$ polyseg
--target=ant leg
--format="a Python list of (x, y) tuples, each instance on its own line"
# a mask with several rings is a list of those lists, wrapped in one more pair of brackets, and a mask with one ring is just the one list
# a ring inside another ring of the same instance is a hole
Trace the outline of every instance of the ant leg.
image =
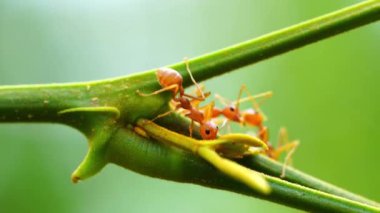
[(273, 96), (273, 92), (272, 91), (268, 91), (266, 92), (260, 93), (256, 95), (253, 96), (253, 98), (257, 99), (255, 100), (259, 99), (261, 100), (256, 102), (260, 105), (263, 104), (261, 103), (272, 97)]
[(299, 141), (295, 141), (289, 142), (288, 138), (288, 134), (286, 129), (285, 128), (281, 128), (279, 134), (278, 142), (277, 147), (273, 152), (272, 154), (273, 158), (277, 160), (281, 154), (281, 153), (286, 152), (288, 152), (285, 157), (283, 165), (282, 170), (280, 177), (282, 178), (285, 177), (286, 168), (290, 163), (292, 158), (291, 158), (294, 153), (296, 149), (299, 145)]
[(289, 140), (288, 137), (289, 139), (288, 134), (286, 128), (282, 127), (281, 126), (279, 133), (278, 142), (277, 140), (277, 145), (276, 145), (278, 149), (281, 147), (283, 147), (283, 143), (284, 144), (288, 143)]
[(176, 109), (175, 109), (168, 111), (164, 113), (160, 114), (151, 120), (152, 122), (158, 119), (166, 116), (176, 111)]
[[(192, 100), (190, 102), (193, 107), (197, 109), (199, 109), (199, 106), (202, 101), (203, 101), (205, 100), (201, 100), (197, 98), (198, 99), (192, 98)], [(208, 93), (205, 93), (206, 99), (210, 94), (210, 92), (206, 92)], [(184, 94), (184, 96), (188, 97), (187, 94)]]
[(276, 148), (273, 152), (273, 159), (277, 160), (278, 158), (279, 160), (280, 155), (285, 152), (289, 151), (294, 148), (294, 147), (299, 145), (299, 141), (295, 140), (296, 141), (288, 142), (282, 146)]
[(135, 91), (141, 96), (145, 96), (143, 97), (149, 96), (156, 95), (163, 92), (171, 90), (177, 91), (178, 89), (178, 85), (170, 85), (172, 86), (165, 87), (163, 88), (148, 94), (143, 93), (139, 90)]
[[(185, 97), (191, 98), (193, 102), (195, 102), (196, 105), (199, 105), (200, 102), (205, 100), (209, 95), (210, 97), (211, 92), (203, 92), (204, 86), (199, 86), (201, 87), (196, 89), (195, 94), (196, 96), (184, 93), (181, 95)], [(195, 81), (194, 83), (196, 83)]]
[(269, 131), (267, 127), (266, 126), (262, 126), (261, 128), (260, 126), (258, 133), (257, 132), (257, 137), (258, 137), (268, 145), (269, 141), (268, 143), (269, 139), (269, 134), (268, 130)]
[(256, 100), (254, 97), (253, 99), (253, 97), (245, 85), (243, 84), (240, 91), (242, 94), (242, 91), (245, 91), (252, 102), (255, 110), (259, 112), (261, 114), (263, 114), (260, 109), (259, 106), (259, 105)]
[(217, 100), (221, 101), (219, 102), (221, 103), (225, 106), (226, 106), (230, 105), (226, 102), (231, 102), (229, 101), (225, 98), (219, 95), (220, 94), (215, 94), (214, 96)]
[(194, 99), (194, 100), (203, 101), (204, 101), (206, 97), (210, 95), (210, 92), (205, 93), (208, 95), (206, 96), (203, 94), (205, 97), (203, 98), (197, 97), (187, 94), (184, 93), (182, 96)]
[(192, 81), (197, 88), (199, 93), (201, 94), (201, 97), (204, 101), (205, 97), (205, 96), (201, 88), (195, 80), (192, 74), (189, 66), (189, 62), (187, 57), (185, 57), (184, 60), (186, 65), (186, 69), (188, 72)]
[(199, 86), (199, 88), (195, 88), (192, 92), (192, 94), (195, 94), (198, 98), (201, 97), (202, 97), (202, 92), (203, 92), (203, 93), (206, 99), (210, 94), (210, 92), (205, 92), (202, 91), (205, 91), (205, 85), (203, 84), (198, 84)]
[(260, 93), (252, 96), (250, 97), (241, 98), (239, 101), (235, 101), (232, 103), (236, 104), (236, 102), (243, 103), (247, 101), (249, 101), (253, 99), (263, 99), (265, 100), (260, 100), (259, 105), (261, 105), (261, 101), (262, 102), (267, 99), (271, 98), (273, 96), (273, 92), (272, 91), (268, 91), (266, 92)]
[[(246, 89), (246, 86), (243, 84), (240, 89), (239, 92), (235, 107), (237, 111), (239, 109), (240, 101), (243, 90), (244, 89)], [(249, 92), (248, 94), (250, 95)]]
[(282, 171), (280, 177), (283, 178), (285, 177), (286, 169), (287, 166), (291, 164), (292, 157), (296, 149), (299, 145), (299, 141), (295, 141), (291, 142), (287, 144), (288, 146), (289, 151), (286, 156), (284, 162), (284, 166), (283, 164)]
[[(253, 108), (263, 116), (265, 122), (267, 119), (267, 117), (263, 112), (260, 107), (260, 105), (256, 100), (251, 94), (245, 85), (243, 84), (241, 88), (241, 91), (239, 92), (245, 91), (249, 98), (249, 100), (251, 100), (253, 104)], [(271, 97), (272, 93), (272, 92), (266, 94), (270, 95), (268, 96)]]
[(194, 121), (192, 120), (191, 119), (191, 123), (189, 127), (189, 135), (192, 139), (192, 134), (194, 125)]

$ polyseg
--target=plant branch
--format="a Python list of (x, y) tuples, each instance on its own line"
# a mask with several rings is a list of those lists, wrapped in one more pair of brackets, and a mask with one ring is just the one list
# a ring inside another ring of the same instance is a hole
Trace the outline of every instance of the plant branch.
[[(94, 175), (110, 162), (146, 175), (175, 181), (198, 184), (245, 194), (281, 203), (304, 210), (329, 212), (379, 212), (377, 203), (339, 189), (293, 170), (288, 170), (286, 182), (268, 175), (278, 175), (278, 165), (261, 157), (249, 158), (239, 161), (242, 165), (267, 173), (266, 178), (273, 191), (268, 197), (260, 194), (243, 184), (227, 176), (216, 169), (198, 156), (179, 148), (162, 144), (155, 140), (141, 137), (134, 128), (140, 118), (151, 119), (168, 110), (171, 97), (169, 93), (146, 97), (139, 96), (136, 91), (150, 92), (160, 88), (154, 70), (113, 79), (71, 84), (30, 85), (18, 86), (0, 86), (0, 122), (55, 122), (69, 125), (79, 130), (87, 136), (89, 143), (89, 150), (87, 156), (72, 176), (74, 182)], [(380, 0), (372, 0), (361, 3), (249, 41), (189, 60), (194, 77), (198, 80), (205, 80), (233, 70), (286, 52), (378, 20), (380, 19)], [(171, 115), (159, 122), (162, 126), (181, 132), (186, 132), (188, 123), (181, 116)], [(185, 87), (191, 85), (190, 77), (186, 71), (184, 63), (178, 63), (171, 66), (183, 74)], [(212, 162), (213, 156), (208, 155)]]
[[(194, 77), (199, 81), (205, 80), (244, 66), (258, 62), (304, 46), (345, 32), (376, 21), (380, 19), (380, 0), (369, 0), (357, 4), (295, 25), (290, 27), (285, 28), (239, 44), (235, 45), (189, 60), (191, 70)], [(170, 66), (177, 70), (181, 70), (182, 76), (187, 76), (184, 63), (178, 63)], [(190, 85), (193, 83), (186, 77), (185, 85)]]
[[(327, 193), (346, 198), (351, 200), (368, 204), (380, 208), (380, 204), (376, 202), (363, 197), (338, 187), (309, 175), (302, 172), (291, 167), (287, 167), (286, 171), (286, 175), (283, 179), (288, 181), (294, 183), (311, 188)], [(248, 157), (238, 161), (238, 162), (247, 167), (264, 173), (273, 176), (278, 177), (281, 175), (283, 164), (273, 160), (263, 155), (255, 155), (257, 156)]]
[[(142, 137), (133, 133), (132, 129), (121, 128), (116, 133), (109, 147), (107, 155), (108, 161), (145, 175), (179, 182), (199, 184), (208, 187), (231, 191), (275, 202), (281, 203), (285, 205), (308, 211), (323, 212), (380, 212), (379, 208), (361, 203), (296, 184), (270, 176), (265, 176), (273, 191), (268, 195), (264, 195), (253, 190), (246, 185), (233, 179), (222, 173), (202, 159), (198, 157), (191, 152), (175, 148), (164, 143)], [(256, 160), (251, 160), (256, 164)]]
[[(361, 196), (340, 188), (331, 184), (326, 182), (304, 173), (291, 167), (286, 167), (286, 175), (283, 180), (300, 185), (308, 188), (313, 189), (329, 194), (344, 198), (350, 200), (369, 205), (375, 208), (380, 208), (380, 204), (367, 198)], [(236, 161), (239, 162), (238, 163), (256, 171), (275, 177), (280, 177), (284, 165), (267, 157), (263, 155), (257, 155), (253, 156), (249, 156)], [(181, 132), (185, 134), (188, 126), (190, 124), (188, 120), (181, 116), (173, 115), (165, 118), (159, 121), (159, 123), (171, 129), (173, 129), (177, 132)], [(294, 198), (286, 197), (288, 198), (283, 197), (284, 201), (292, 200)], [(240, 194), (245, 192), (239, 191)], [(273, 198), (267, 198), (270, 200)], [(283, 204), (287, 205), (286, 203)]]

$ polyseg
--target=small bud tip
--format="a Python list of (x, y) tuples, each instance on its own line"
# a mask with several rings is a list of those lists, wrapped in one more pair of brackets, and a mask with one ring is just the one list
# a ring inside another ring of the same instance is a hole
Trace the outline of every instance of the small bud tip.
[(78, 176), (72, 176), (71, 179), (74, 184), (78, 183), (80, 179)]

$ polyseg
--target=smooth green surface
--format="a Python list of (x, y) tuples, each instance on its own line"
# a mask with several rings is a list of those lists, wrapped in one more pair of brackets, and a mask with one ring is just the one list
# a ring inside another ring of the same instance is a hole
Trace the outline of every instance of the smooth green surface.
[[(95, 79), (125, 74), (126, 70), (142, 70), (180, 60), (184, 56), (196, 55), (223, 47), (339, 8), (354, 3), (348, 1), (343, 5), (307, 5), (300, 9), (302, 2), (270, 3), (259, 5), (219, 3), (221, 11), (213, 10), (215, 5), (195, 2), (190, 5), (145, 5), (141, 3), (122, 5), (117, 3), (86, 5), (71, 4), (53, 5), (42, 3), (20, 5), (10, 2), (1, 2), (0, 37), (0, 60), (1, 84), (62, 82)], [(240, 84), (245, 83), (256, 91), (274, 90), (275, 96), (266, 106), (266, 112), (270, 118), (268, 124), (276, 130), (281, 123), (289, 127), (291, 135), (295, 135), (304, 142), (294, 158), (295, 164), (303, 170), (353, 191), (378, 200), (377, 184), (376, 161), (376, 125), (379, 93), (375, 83), (379, 76), (376, 72), (376, 53), (379, 49), (379, 24), (367, 27), (258, 65), (253, 72), (236, 72), (223, 80), (228, 82), (235, 78), (237, 82), (231, 88), (211, 87), (212, 84), (221, 84), (221, 78), (206, 85), (209, 89), (232, 98), (236, 96)], [(142, 210), (170, 210), (175, 211), (180, 209), (227, 212), (239, 208), (242, 213), (264, 208), (284, 208), (224, 192), (214, 191), (193, 186), (168, 183), (137, 176), (129, 172), (108, 168), (101, 176), (77, 186), (69, 184), (69, 175), (85, 152), (84, 143), (80, 151), (77, 141), (84, 140), (78, 134), (63, 127), (34, 127), (13, 125), (1, 127), (1, 147), (4, 166), (3, 172), (7, 175), (0, 178), (2, 208), (24, 208), (11, 203), (23, 201), (25, 208), (37, 211), (53, 209), (84, 211), (103, 211), (107, 209), (138, 211)], [(175, 7), (179, 8), (176, 13), (164, 13)], [(269, 19), (268, 14), (276, 14), (274, 19)], [(51, 200), (47, 207), (44, 198)], [(208, 18), (211, 22), (205, 22), (201, 17)], [(250, 85), (250, 77), (255, 85)], [(272, 13), (277, 7), (279, 12)], [(184, 194), (179, 199), (178, 193)], [(93, 203), (98, 198), (101, 202)], [(151, 205), (145, 205), (148, 200)]]
[[(109, 147), (107, 154), (110, 161), (119, 165), (146, 175), (181, 182), (188, 182), (202, 185), (209, 187), (231, 191), (268, 200), (301, 209), (313, 212), (380, 212), (379, 208), (359, 203), (339, 197), (331, 195), (282, 180), (278, 178), (270, 176), (265, 176), (271, 188), (271, 193), (267, 195), (262, 194), (239, 181), (233, 180), (220, 170), (209, 164), (200, 158), (189, 152), (182, 149), (168, 149), (167, 145), (160, 143), (151, 143), (151, 141), (134, 135), (129, 129), (118, 129)], [(147, 131), (155, 138), (160, 139), (154, 132), (162, 127), (147, 126), (139, 121), (139, 125), (145, 126)], [(169, 136), (176, 133), (169, 133), (165, 129), (163, 133), (167, 142), (176, 140), (185, 136)], [(129, 153), (134, 153), (134, 157), (122, 157)], [(201, 149), (205, 151), (204, 148), (199, 148), (199, 154), (202, 155)], [(146, 159), (153, 159), (152, 161)]]

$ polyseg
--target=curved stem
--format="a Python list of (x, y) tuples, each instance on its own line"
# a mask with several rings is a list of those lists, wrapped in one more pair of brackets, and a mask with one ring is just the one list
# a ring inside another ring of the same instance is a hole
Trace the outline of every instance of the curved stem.
[[(369, 0), (307, 21), (278, 31), (273, 32), (251, 40), (235, 45), (189, 60), (191, 70), (193, 75), (198, 82), (230, 71), (247, 65), (252, 64), (289, 51), (344, 32), (371, 23), (380, 19), (380, 0)], [(180, 73), (186, 77), (185, 85), (191, 85), (192, 83), (185, 69), (185, 63), (178, 63), (171, 66), (175, 69), (183, 71)]]
[[(346, 198), (351, 200), (368, 204), (380, 208), (380, 204), (376, 202), (338, 187), (309, 175), (288, 166), (286, 170), (286, 175), (284, 178), (284, 180), (294, 183), (321, 191), (327, 193)], [(276, 177), (280, 177), (284, 165), (263, 155), (258, 155), (256, 156), (248, 157), (238, 161), (238, 162), (247, 167)]]
[(264, 195), (239, 182), (219, 171), (204, 160), (198, 157), (191, 152), (180, 149), (174, 149), (166, 144), (150, 139), (139, 136), (129, 129), (124, 128), (120, 128), (116, 133), (108, 146), (107, 156), (110, 162), (114, 163), (142, 174), (150, 176), (179, 182), (199, 184), (208, 187), (221, 189), (235, 192), (283, 204), (307, 211), (322, 212), (380, 212), (379, 208), (313, 189), (296, 184), (270, 176), (265, 176), (271, 188), (272, 192), (268, 195)]
[[(220, 172), (203, 160), (189, 152), (160, 144), (156, 141), (138, 136), (130, 128), (141, 118), (153, 118), (168, 109), (168, 102), (172, 96), (168, 93), (147, 97), (142, 97), (137, 94), (137, 90), (154, 90), (160, 88), (155, 75), (155, 69), (143, 73), (106, 80), (73, 84), (29, 85), (23, 86), (0, 86), (0, 122), (16, 122), (20, 121), (41, 122), (59, 122), (69, 124), (79, 129), (89, 137), (93, 134), (94, 148), (91, 153), (79, 170), (79, 176), (75, 172), (74, 180), (81, 176), (85, 178), (100, 170), (106, 162), (112, 162), (146, 175), (175, 181), (200, 184), (209, 187), (218, 188), (262, 198), (309, 211), (329, 212), (379, 212), (378, 208), (370, 206), (377, 204), (363, 198), (340, 191), (332, 187), (318, 186), (319, 182), (304, 176), (297, 176), (296, 172), (288, 171), (288, 178), (290, 182), (267, 176), (272, 192), (269, 196), (260, 195), (247, 186), (231, 178)], [(264, 36), (199, 57), (189, 60), (191, 70), (196, 80), (204, 80), (227, 72), (283, 53), (378, 20), (380, 19), (380, 0), (370, 0)], [(189, 86), (191, 82), (184, 63), (178, 63), (171, 66), (180, 71), (184, 78), (184, 85)], [(184, 122), (180, 123), (169, 120), (176, 117), (172, 115), (168, 121), (163, 121), (169, 126), (184, 127)], [(101, 156), (100, 165), (86, 164), (94, 159), (98, 161)], [(107, 122), (103, 125), (99, 125), (100, 117), (105, 117)], [(246, 167), (254, 168), (254, 161), (247, 162)], [(95, 138), (97, 130), (104, 130), (104, 133)], [(270, 169), (265, 172), (276, 174), (277, 170)], [(307, 187), (311, 187), (322, 191), (317, 191)], [(300, 186), (294, 183), (299, 183), (305, 186)], [(261, 169), (265, 170), (265, 164)]]
[[(284, 179), (286, 181), (304, 186), (313, 189), (323, 192), (350, 200), (362, 203), (379, 208), (380, 208), (380, 204), (374, 201), (359, 195), (353, 193), (316, 178), (310, 175), (304, 173), (291, 167), (287, 167), (286, 171), (286, 175)], [(263, 155), (256, 155), (254, 156), (248, 156), (244, 158), (236, 161), (240, 164), (246, 167), (263, 173), (275, 177), (280, 177), (284, 165)], [(173, 116), (163, 119), (165, 120), (160, 120), (160, 124), (162, 124), (169, 128), (174, 129), (180, 132), (186, 130), (189, 124), (185, 118), (180, 116)], [(179, 127), (178, 124), (183, 124)], [(286, 203), (283, 204), (287, 205)]]

